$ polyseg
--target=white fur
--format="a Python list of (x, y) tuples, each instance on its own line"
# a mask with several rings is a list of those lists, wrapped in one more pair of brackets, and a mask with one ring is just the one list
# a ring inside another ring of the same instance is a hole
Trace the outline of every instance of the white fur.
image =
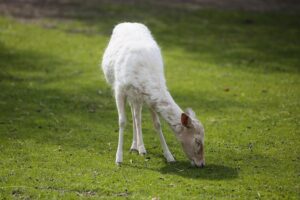
[(172, 98), (167, 89), (164, 74), (163, 62), (160, 50), (147, 27), (142, 24), (136, 23), (120, 23), (114, 29), (110, 41), (103, 57), (102, 66), (105, 77), (107, 81), (114, 89), (119, 118), (119, 141), (116, 156), (116, 163), (122, 163), (122, 157), (123, 137), (126, 120), (125, 117), (125, 101), (128, 100), (131, 107), (133, 120), (133, 140), (131, 149), (139, 151), (140, 155), (146, 153), (142, 137), (141, 118), (141, 112), (143, 103), (147, 104), (151, 111), (155, 128), (159, 136), (164, 153), (168, 162), (175, 161), (165, 141), (160, 125), (158, 113), (164, 118), (177, 134), (182, 129), (181, 120), (182, 111)]

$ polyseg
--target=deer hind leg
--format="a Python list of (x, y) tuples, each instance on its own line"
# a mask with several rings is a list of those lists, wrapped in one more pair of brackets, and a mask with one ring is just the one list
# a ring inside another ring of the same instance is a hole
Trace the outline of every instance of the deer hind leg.
[(135, 151), (138, 152), (137, 139), (137, 131), (135, 119), (133, 104), (131, 102), (130, 104), (132, 116), (133, 132), (133, 137), (132, 144), (130, 150), (131, 152)]
[(133, 122), (135, 125), (136, 133), (137, 149), (140, 155), (142, 155), (146, 154), (146, 151), (143, 140), (142, 129), (141, 123), (142, 103), (137, 102), (133, 102), (135, 103), (132, 103), (133, 117)]
[(126, 98), (124, 94), (121, 90), (117, 90), (115, 94), (117, 110), (118, 110), (119, 122), (119, 133), (118, 146), (116, 154), (116, 164), (119, 165), (122, 163), (123, 159), (123, 143), (124, 131), (126, 124), (125, 105)]
[(152, 116), (154, 127), (156, 130), (159, 136), (161, 145), (163, 150), (164, 157), (166, 158), (167, 162), (175, 162), (175, 160), (169, 149), (167, 145), (162, 131), (160, 122), (158, 114), (154, 111), (155, 110), (150, 109)]

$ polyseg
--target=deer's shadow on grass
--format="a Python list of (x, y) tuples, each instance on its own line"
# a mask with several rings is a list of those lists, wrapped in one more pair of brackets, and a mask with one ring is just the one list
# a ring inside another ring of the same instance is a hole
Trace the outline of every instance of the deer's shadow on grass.
[(177, 161), (177, 162), (165, 165), (165, 166), (159, 169), (159, 171), (163, 174), (173, 174), (188, 178), (199, 179), (220, 180), (230, 179), (234, 179), (238, 177), (238, 170), (231, 167), (222, 165), (214, 164), (208, 164), (203, 168), (198, 168), (190, 166), (190, 162)]
[(234, 179), (238, 178), (238, 170), (234, 168), (228, 166), (216, 164), (208, 164), (203, 168), (199, 168), (191, 166), (190, 162), (184, 161), (177, 161), (173, 163), (168, 163), (164, 166), (160, 168), (154, 167), (145, 166), (143, 167), (139, 166), (135, 166), (124, 164), (128, 167), (132, 167), (136, 168), (143, 169), (160, 172), (161, 174), (181, 176), (187, 178), (197, 179), (218, 180), (227, 180)]

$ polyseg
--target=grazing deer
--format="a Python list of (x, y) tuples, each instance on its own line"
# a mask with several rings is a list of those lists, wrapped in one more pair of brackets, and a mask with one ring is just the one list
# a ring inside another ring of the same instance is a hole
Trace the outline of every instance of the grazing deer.
[(145, 25), (138, 23), (120, 23), (114, 29), (111, 38), (103, 56), (102, 67), (106, 80), (113, 87), (119, 119), (119, 135), (118, 146), (116, 156), (116, 164), (121, 164), (123, 160), (123, 140), (126, 121), (125, 110), (126, 98), (131, 108), (133, 123), (133, 139), (131, 147), (132, 151), (137, 151), (141, 154), (146, 154), (146, 150), (144, 146), (141, 123), (141, 115), (143, 102), (149, 107), (152, 115), (154, 126), (159, 136), (164, 156), (168, 162), (174, 162), (175, 160), (168, 147), (162, 132), (161, 126), (158, 113), (168, 123), (178, 139), (181, 143), (184, 151), (192, 164), (202, 168), (205, 164), (204, 155), (204, 129), (200, 121), (196, 119), (195, 113), (190, 108), (183, 112), (173, 99), (167, 88), (164, 73), (163, 62), (159, 46), (153, 38), (149, 30)]

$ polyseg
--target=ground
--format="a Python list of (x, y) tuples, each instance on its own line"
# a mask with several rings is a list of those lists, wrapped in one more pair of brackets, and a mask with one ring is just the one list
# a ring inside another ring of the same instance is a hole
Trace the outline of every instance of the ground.
[[(300, 31), (299, 14), (292, 9), (259, 9), (222, 9), (218, 6), (205, 7), (200, 1), (192, 1), (188, 4), (153, 3), (119, 2), (114, 4), (106, 1), (96, 4), (91, 1), (85, 4), (74, 1), (49, 1), (45, 4), (32, 1), (22, 4), (18, 1), (5, 1), (0, 3), (0, 108), (0, 199), (113, 199), (117, 198), (144, 199), (299, 199), (300, 149), (299, 123), (300, 75)], [(191, 167), (169, 127), (163, 122), (163, 128), (167, 142), (177, 161), (171, 164), (166, 163), (147, 108), (143, 111), (143, 127), (145, 143), (148, 154), (144, 157), (129, 152), (132, 136), (131, 119), (128, 111), (129, 123), (125, 132), (124, 163), (118, 168), (114, 162), (118, 135), (117, 114), (111, 89), (106, 83), (99, 64), (113, 26), (120, 21), (137, 21), (147, 24), (163, 51), (167, 84), (173, 97), (182, 108), (192, 107), (204, 125), (206, 131), (205, 146), (207, 167), (200, 169)]]

